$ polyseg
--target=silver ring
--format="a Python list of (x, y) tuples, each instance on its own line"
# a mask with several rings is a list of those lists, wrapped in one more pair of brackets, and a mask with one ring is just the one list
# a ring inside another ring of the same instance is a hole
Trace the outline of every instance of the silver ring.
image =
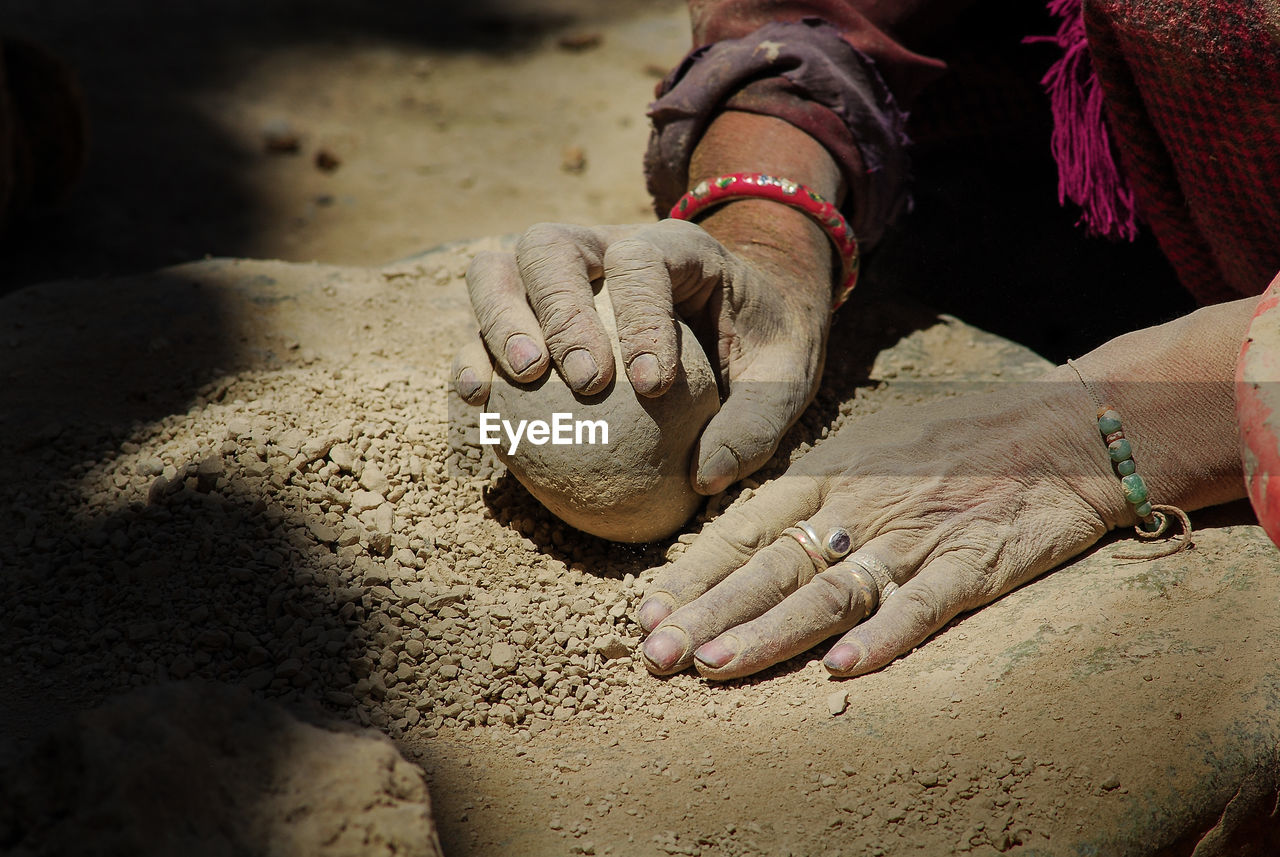
[(819, 544), (816, 534), (811, 525), (806, 521), (802, 521), (795, 526), (785, 529), (782, 534), (793, 538), (801, 547), (809, 557), (817, 573), (825, 572), (830, 564), (826, 559)]
[(845, 528), (837, 527), (828, 532), (824, 538), (820, 539), (810, 521), (800, 521), (795, 526), (785, 529), (782, 533), (795, 539), (810, 558), (817, 572), (821, 573), (844, 558), (852, 548), (851, 536)]
[(820, 552), (820, 540), (818, 534), (809, 521), (800, 521), (794, 526), (804, 532), (808, 539), (810, 547)]
[(873, 593), (875, 603), (869, 607), (868, 615), (878, 609), (899, 587), (893, 580), (888, 566), (876, 556), (866, 551), (861, 551), (845, 556), (841, 564), (848, 564), (855, 579)]

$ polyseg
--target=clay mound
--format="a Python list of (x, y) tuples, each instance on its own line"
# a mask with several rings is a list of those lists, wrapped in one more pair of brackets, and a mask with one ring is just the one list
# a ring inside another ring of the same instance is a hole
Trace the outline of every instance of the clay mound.
[(400, 756), (389, 742), (374, 734), (332, 731), (299, 721), (279, 706), (253, 698), (247, 691), (219, 685), (188, 683), (156, 686), (116, 698), (49, 731), (30, 754), (0, 770), (0, 852), (16, 855), (244, 855), (335, 857), (342, 855), (410, 855), (430, 857), (441, 854), (423, 774)]
[[(624, 365), (607, 287), (595, 295), (597, 310), (610, 337), (618, 376), (603, 392), (589, 397), (577, 396), (553, 370), (533, 384), (515, 385), (496, 375), (486, 409), (517, 425), (522, 420), (551, 423), (556, 414), (566, 415), (563, 435), (575, 443), (523, 443), (511, 448), (504, 437), (493, 450), (525, 488), (560, 519), (582, 531), (614, 541), (653, 542), (674, 534), (691, 518), (705, 499), (690, 486), (693, 455), (700, 433), (719, 408), (717, 384), (709, 361), (689, 327), (677, 322), (681, 362), (674, 385), (664, 395), (650, 399), (637, 395), (622, 371)], [(594, 427), (591, 434), (577, 428), (585, 423)], [(607, 431), (607, 442), (599, 442)]]

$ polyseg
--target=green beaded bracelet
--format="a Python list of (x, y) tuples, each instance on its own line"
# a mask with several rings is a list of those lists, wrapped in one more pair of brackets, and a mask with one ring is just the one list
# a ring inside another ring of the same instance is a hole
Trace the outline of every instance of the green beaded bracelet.
[(1145, 482), (1137, 472), (1130, 441), (1125, 437), (1120, 413), (1104, 404), (1099, 410), (1097, 420), (1099, 431), (1107, 446), (1114, 470), (1120, 479), (1125, 498), (1140, 519), (1138, 526), (1145, 535), (1154, 536), (1168, 527), (1167, 518), (1159, 512), (1153, 510)]
[[(1097, 427), (1107, 449), (1114, 473), (1119, 477), (1126, 501), (1130, 504), (1139, 520), (1134, 530), (1140, 539), (1149, 540), (1161, 538), (1169, 531), (1171, 524), (1170, 518), (1176, 518), (1182, 529), (1182, 537), (1165, 549), (1143, 555), (1118, 554), (1113, 558), (1143, 560), (1167, 556), (1192, 546), (1191, 537), (1192, 532), (1191, 523), (1186, 513), (1174, 505), (1152, 505), (1146, 483), (1136, 471), (1132, 443), (1125, 435), (1120, 414), (1110, 406), (1101, 405), (1097, 412)], [(1067, 364), (1077, 375), (1096, 405), (1101, 401), (1073, 360), (1066, 360)]]

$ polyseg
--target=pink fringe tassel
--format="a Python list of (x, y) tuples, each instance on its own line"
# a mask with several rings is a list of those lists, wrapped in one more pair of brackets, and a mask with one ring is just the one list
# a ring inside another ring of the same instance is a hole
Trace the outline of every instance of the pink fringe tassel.
[(1056, 35), (1051, 37), (1029, 37), (1028, 42), (1052, 41), (1064, 51), (1063, 55), (1049, 70), (1041, 81), (1049, 95), (1054, 121), (1051, 149), (1058, 166), (1060, 204), (1069, 199), (1082, 208), (1081, 222), (1085, 225), (1087, 234), (1134, 240), (1137, 234), (1137, 218), (1133, 191), (1113, 158), (1110, 139), (1103, 112), (1103, 93), (1091, 61), (1084, 24), (1082, 0), (1049, 0), (1048, 10), (1062, 21)]

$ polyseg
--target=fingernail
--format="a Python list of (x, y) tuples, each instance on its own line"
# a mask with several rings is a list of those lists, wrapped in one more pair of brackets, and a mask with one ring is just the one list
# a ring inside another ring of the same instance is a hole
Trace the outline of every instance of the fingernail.
[(738, 468), (738, 461), (735, 455), (726, 447), (721, 447), (708, 460), (699, 473), (699, 481), (706, 493), (713, 494), (723, 490), (737, 478)]
[(574, 349), (565, 356), (562, 363), (565, 378), (573, 390), (580, 390), (588, 387), (597, 376), (599, 371), (596, 362), (590, 353), (585, 349)]
[(541, 357), (541, 350), (531, 337), (521, 334), (509, 338), (506, 348), (507, 358), (511, 367), (517, 374), (522, 373), (535, 363)]
[(824, 659), (824, 665), (832, 674), (845, 674), (855, 669), (866, 657), (867, 653), (862, 644), (856, 641), (845, 641), (837, 644), (828, 652)]
[(629, 365), (629, 375), (633, 386), (637, 393), (647, 395), (657, 389), (661, 382), (661, 370), (656, 357), (649, 353), (641, 353), (634, 358)]
[(738, 648), (736, 638), (731, 635), (724, 635), (705, 644), (694, 653), (694, 657), (703, 664), (712, 669), (721, 669), (736, 657)]
[(669, 670), (686, 657), (690, 643), (689, 639), (682, 629), (674, 626), (667, 626), (656, 631), (647, 638), (642, 647), (642, 652), (651, 665), (660, 670)]
[(470, 399), (480, 390), (480, 382), (473, 370), (466, 368), (459, 374), (457, 384), (460, 395), (465, 399)]
[(645, 600), (640, 607), (637, 614), (637, 619), (642, 628), (647, 632), (651, 631), (672, 612), (672, 607), (660, 597), (652, 597)]

